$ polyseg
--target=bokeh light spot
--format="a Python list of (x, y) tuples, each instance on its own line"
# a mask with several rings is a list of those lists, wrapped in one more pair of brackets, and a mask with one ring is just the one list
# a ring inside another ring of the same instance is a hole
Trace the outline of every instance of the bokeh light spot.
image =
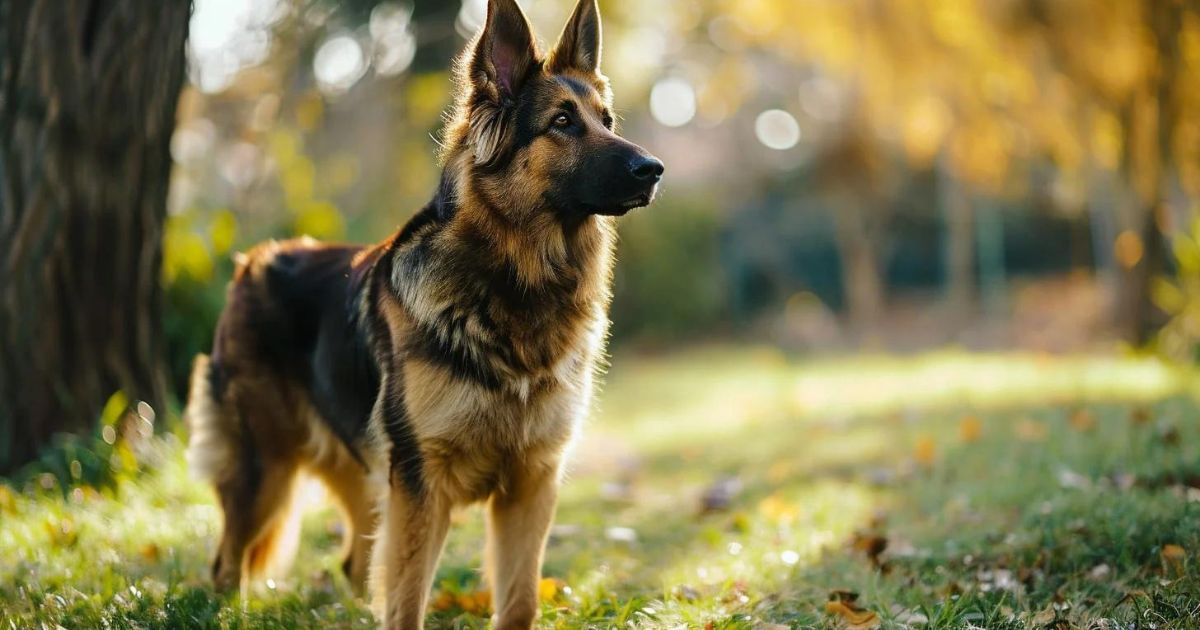
[(769, 148), (777, 150), (785, 150), (793, 147), (800, 141), (801, 133), (799, 124), (791, 114), (782, 110), (775, 109), (762, 112), (755, 121), (755, 132), (758, 139), (761, 143)]
[(664, 125), (671, 127), (678, 127), (686, 124), (692, 120), (696, 113), (696, 96), (694, 88), (687, 80), (677, 77), (668, 77), (658, 81), (652, 89), (650, 97), (650, 111), (655, 120)]
[(322, 91), (328, 94), (340, 94), (348, 90), (366, 71), (366, 62), (362, 48), (354, 38), (348, 35), (337, 35), (328, 39), (319, 47), (313, 62), (314, 75)]

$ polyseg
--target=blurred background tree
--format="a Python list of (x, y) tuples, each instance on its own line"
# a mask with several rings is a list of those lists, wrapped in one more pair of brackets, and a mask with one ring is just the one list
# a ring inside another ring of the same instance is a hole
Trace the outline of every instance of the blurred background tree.
[[(948, 343), (979, 347), (1028, 346), (1065, 350), (1127, 341), (1140, 347), (1154, 340), (1167, 315), (1150, 300), (1154, 278), (1176, 273), (1171, 247), (1175, 231), (1194, 212), (1200, 184), (1198, 169), (1200, 30), (1196, 2), (1120, 0), (1100, 6), (1081, 0), (787, 2), (782, 0), (611, 2), (602, 2), (606, 29), (605, 70), (613, 80), (623, 130), (662, 156), (670, 169), (660, 204), (625, 219), (614, 307), (614, 343), (665, 344), (713, 336), (764, 339), (795, 349), (874, 347), (908, 349)], [(438, 2), (260, 0), (248, 3), (200, 0), (191, 48), (193, 87), (186, 91), (174, 150), (177, 162), (167, 240), (167, 289), (181, 316), (170, 318), (173, 374), (179, 387), (190, 355), (204, 347), (228, 269), (228, 250), (267, 237), (307, 232), (319, 238), (378, 239), (403, 222), (434, 188), (436, 136), (451, 93), (449, 61), (483, 19), (484, 1)], [(567, 1), (531, 0), (522, 3), (540, 32), (552, 34), (569, 9)]]
[(184, 47), (191, 3), (183, 0), (64, 0), (53, 2), (13, 0), (0, 3), (0, 442), (0, 475), (33, 458), (54, 432), (91, 429), (107, 400), (118, 390), (161, 409), (167, 397), (162, 321), (161, 247), (171, 164), (169, 146), (185, 72)]
[[(1053, 351), (1112, 348), (1115, 341), (1189, 355), (1200, 339), (1200, 324), (1187, 324), (1200, 274), (1180, 229), (1192, 224), (1200, 191), (1200, 4), (1192, 0), (841, 0), (601, 0), (605, 21), (605, 70), (614, 85), (621, 129), (664, 159), (668, 170), (660, 202), (623, 220), (613, 317), (614, 345), (660, 346), (713, 338), (763, 341), (798, 352), (874, 348), (903, 351), (948, 344), (977, 348), (1025, 347)], [(234, 251), (261, 239), (302, 234), (364, 242), (384, 238), (427, 200), (437, 180), (436, 138), (452, 94), (449, 62), (485, 17), (484, 0), (195, 0), (188, 51), (188, 75), (170, 148), (174, 164), (162, 245), (169, 386), (181, 394), (191, 357), (208, 348)], [(553, 37), (572, 6), (564, 0), (522, 1), (538, 32)]]

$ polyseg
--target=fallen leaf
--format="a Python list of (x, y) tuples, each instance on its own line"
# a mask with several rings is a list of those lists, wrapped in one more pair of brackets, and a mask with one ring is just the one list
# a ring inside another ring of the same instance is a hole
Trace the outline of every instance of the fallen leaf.
[(1151, 411), (1145, 407), (1137, 407), (1130, 411), (1130, 421), (1136, 425), (1144, 425), (1149, 423), (1152, 418)]
[(158, 562), (160, 558), (160, 549), (158, 545), (153, 543), (148, 543), (141, 548), (140, 555), (149, 562)]
[(884, 536), (872, 533), (860, 532), (856, 532), (851, 539), (851, 547), (856, 550), (864, 553), (875, 568), (881, 568), (882, 564), (879, 556), (887, 549), (888, 543), (888, 539)]
[(1014, 428), (1015, 435), (1018, 439), (1028, 442), (1038, 442), (1042, 441), (1046, 438), (1047, 432), (1046, 426), (1042, 423), (1029, 417), (1023, 417), (1017, 423)]
[(846, 623), (846, 627), (851, 630), (871, 630), (877, 628), (881, 625), (881, 620), (875, 612), (859, 607), (853, 599), (846, 600), (842, 599), (832, 599), (826, 602), (825, 610), (827, 614), (837, 616)]
[(1161, 548), (1160, 555), (1164, 572), (1167, 576), (1174, 577), (1181, 577), (1184, 573), (1184, 568), (1187, 558), (1186, 550), (1181, 546), (1174, 544), (1166, 544)]
[(831, 591), (828, 597), (829, 601), (835, 601), (856, 602), (859, 597), (859, 593), (846, 589), (836, 589)]
[(446, 591), (439, 591), (429, 605), (432, 610), (442, 612), (451, 610), (457, 605), (457, 599), (454, 593)]
[(974, 415), (965, 415), (959, 422), (959, 436), (962, 441), (967, 443), (976, 441), (980, 438), (982, 431), (982, 423), (978, 417)]
[(1034, 625), (1039, 626), (1045, 626), (1051, 623), (1057, 616), (1057, 612), (1052, 605), (1043, 609), (1035, 614), (1030, 618), (1030, 622)]
[(717, 479), (705, 490), (701, 498), (700, 513), (705, 514), (728, 510), (734, 498), (741, 493), (743, 486), (742, 482), (739, 478), (731, 476)]
[(491, 594), (489, 590), (477, 590), (476, 592), (459, 595), (457, 599), (458, 606), (464, 611), (477, 616), (487, 616), (491, 610)]
[(932, 466), (936, 458), (936, 446), (932, 437), (927, 435), (923, 435), (917, 438), (913, 456), (915, 461), (919, 464), (926, 467)]
[(1161, 428), (1158, 436), (1162, 443), (1169, 446), (1177, 446), (1180, 442), (1181, 437), (1177, 427), (1169, 425)]
[(772, 494), (761, 501), (758, 506), (759, 512), (770, 521), (784, 525), (789, 525), (799, 516), (799, 507), (776, 494)]
[(538, 590), (539, 600), (545, 602), (552, 601), (560, 591), (562, 584), (559, 580), (549, 577), (540, 579)]
[(1071, 427), (1077, 431), (1082, 432), (1087, 432), (1093, 429), (1095, 425), (1095, 417), (1089, 410), (1082, 408), (1078, 408), (1070, 415), (1069, 422)]

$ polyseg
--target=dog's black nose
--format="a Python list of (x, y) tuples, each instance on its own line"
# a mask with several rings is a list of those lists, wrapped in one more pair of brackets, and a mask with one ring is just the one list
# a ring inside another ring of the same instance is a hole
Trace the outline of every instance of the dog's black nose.
[(640, 156), (633, 159), (630, 165), (630, 172), (636, 179), (647, 182), (656, 182), (660, 180), (664, 170), (664, 164), (659, 160), (651, 156)]

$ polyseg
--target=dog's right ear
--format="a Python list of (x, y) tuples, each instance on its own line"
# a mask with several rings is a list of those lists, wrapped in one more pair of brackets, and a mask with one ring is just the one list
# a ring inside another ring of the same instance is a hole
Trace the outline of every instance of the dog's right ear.
[(473, 53), (471, 79), (476, 90), (489, 95), (498, 105), (514, 100), (535, 64), (538, 54), (529, 23), (516, 0), (488, 0), (486, 23), (477, 39)]

